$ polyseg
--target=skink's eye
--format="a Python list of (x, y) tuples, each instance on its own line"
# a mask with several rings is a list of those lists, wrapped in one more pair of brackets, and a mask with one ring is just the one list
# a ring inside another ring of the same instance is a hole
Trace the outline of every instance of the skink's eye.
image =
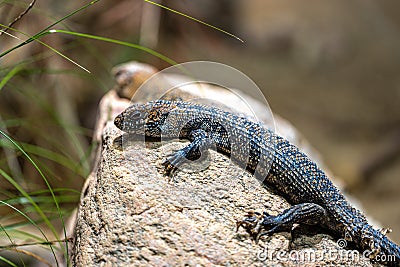
[(162, 113), (160, 111), (156, 110), (151, 110), (149, 113), (147, 118), (150, 123), (150, 121), (154, 122), (159, 120)]

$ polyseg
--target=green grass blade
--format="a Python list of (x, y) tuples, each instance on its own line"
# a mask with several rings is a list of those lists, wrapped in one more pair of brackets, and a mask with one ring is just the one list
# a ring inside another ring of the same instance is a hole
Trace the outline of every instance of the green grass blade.
[[(21, 43), (0, 54), (0, 58), (9, 53), (31, 42), (36, 40), (42, 36), (46, 35), (51, 28), (65, 20), (74, 15), (94, 4), (101, 0), (94, 0), (87, 4), (70, 13), (58, 20), (46, 27), (45, 28)], [(6, 28), (16, 30), (5, 25), (1, 25), (1, 26)]]
[(10, 69), (12, 70), (8, 72), (0, 82), (0, 90), (2, 90), (2, 89), (12, 77), (16, 75), (22, 68), (21, 65), (17, 65), (12, 69)]
[[(63, 196), (58, 196), (56, 197), (59, 203), (75, 203), (79, 200), (79, 196), (77, 195), (61, 195)], [(3, 201), (5, 202), (12, 205), (17, 205), (19, 204), (24, 205), (30, 203), (29, 200), (24, 197), (15, 197), (17, 198), (8, 199)], [(32, 197), (32, 200), (38, 203), (48, 204), (52, 200), (51, 196), (38, 196), (36, 197)]]
[[(30, 224), (30, 222), (28, 221), (18, 221), (20, 222), (15, 222), (11, 224), (2, 227), (7, 231), (14, 230), (15, 228), (29, 226)], [(44, 220), (40, 218), (41, 219), (35, 219), (35, 223), (38, 225), (44, 223)], [(17, 217), (15, 216), (10, 215), (7, 217), (3, 219), (14, 219)], [(57, 216), (47, 217), (51, 220), (59, 219), (58, 218), (58, 213)], [(31, 212), (30, 210), (29, 212)]]
[[(8, 27), (2, 24), (0, 24), (0, 26), (5, 27), (6, 27), (9, 29), (13, 30), (31, 38), (33, 39), (27, 43), (30, 43), (31, 41), (35, 41), (46, 47), (63, 58), (82, 69), (87, 72), (90, 73), (90, 71), (70, 58), (60, 52), (56, 49), (45, 43), (39, 40), (39, 38), (43, 36), (48, 34), (48, 32), (41, 33), (36, 36), (33, 36), (36, 38), (30, 37), (29, 36), (29, 35), (18, 30), (13, 28)], [(5, 53), (0, 54), (0, 58), (6, 54), (22, 46), (17, 45), (17, 46), (14, 47), (4, 52)]]
[[(0, 134), (10, 141), (16, 148), (18, 148), (31, 163), (35, 168), (38, 172), (46, 184), (52, 196), (58, 212), (59, 213), (59, 217), (61, 221), (64, 234), (65, 244), (65, 248), (66, 252), (65, 253), (67, 261), (69, 261), (68, 250), (68, 244), (66, 234), (66, 230), (64, 220), (58, 203), (54, 193), (48, 181), (40, 169), (37, 165), (32, 159), (17, 143), (1, 130), (0, 129)], [(33, 201), (31, 202), (38, 212), (52, 231), (55, 237), (59, 240), (58, 235), (54, 227), (50, 222), (38, 205)], [(0, 174), (2, 175), (27, 198), (30, 199), (30, 196), (10, 177), (2, 170), (0, 168)]]
[[(2, 176), (10, 183), (27, 199), (28, 199), (30, 204), (34, 207), (36, 211), (42, 218), (55, 236), (58, 239), (58, 235), (56, 230), (42, 210), (37, 204), (29, 195), (19, 184), (14, 181), (14, 179), (1, 169), (0, 170), (0, 175)], [(0, 201), (0, 203), (3, 203), (8, 204), (3, 201)]]
[[(24, 217), (33, 225), (37, 228), (44, 237), (47, 242), (49, 242), (46, 235), (45, 234), (42, 230), (31, 218), (21, 211), (13, 206), (5, 202), (0, 200), (0, 204), (2, 204), (7, 206), (15, 211)], [(59, 266), (55, 252), (53, 247), (51, 243), (50, 242), (49, 246), (55, 259), (57, 266)]]
[(45, 242), (47, 241), (43, 238), (37, 235), (33, 234), (29, 232), (16, 229), (11, 229), (7, 231), (12, 234), (13, 237), (29, 240), (34, 240), (38, 242)]
[(212, 28), (225, 34), (234, 38), (243, 43), (245, 42), (242, 39), (237, 36), (222, 29), (212, 25), (200, 20), (186, 14), (173, 9), (158, 3), (148, 0), (144, 0), (144, 1), (162, 8), (192, 20), (211, 28)]
[(171, 59), (153, 50), (146, 47), (140, 45), (122, 41), (109, 38), (87, 34), (62, 30), (58, 30), (54, 29), (47, 32), (50, 33), (62, 33), (76, 36), (81, 37), (107, 42), (121, 45), (134, 48), (148, 53), (159, 58), (164, 61), (172, 65), (176, 65), (178, 63)]
[[(74, 189), (68, 188), (54, 188), (53, 191), (55, 193), (70, 193), (79, 195), (82, 193), (79, 191)], [(30, 193), (31, 196), (39, 195), (49, 193), (49, 190), (47, 189), (41, 189), (43, 190), (39, 190), (31, 192)]]
[[(0, 229), (3, 233), (4, 232), (11, 244), (15, 244), (14, 243), (11, 237), (8, 232), (4, 229), (4, 228), (0, 223)], [(25, 266), (24, 262), (20, 256), (19, 253), (17, 254), (22, 264)]]
[[(61, 154), (47, 149), (39, 146), (33, 145), (26, 143), (20, 143), (21, 147), (25, 150), (25, 152), (48, 159), (61, 165), (69, 169), (75, 173), (83, 177), (86, 177), (87, 172), (79, 167), (80, 163), (73, 160)], [(4, 141), (0, 140), (0, 147), (14, 148), (13, 147), (13, 146), (7, 142), (2, 142)]]
[(18, 266), (14, 264), (14, 263), (7, 259), (1, 256), (0, 255), (0, 260), (10, 265), (11, 266), (18, 267)]

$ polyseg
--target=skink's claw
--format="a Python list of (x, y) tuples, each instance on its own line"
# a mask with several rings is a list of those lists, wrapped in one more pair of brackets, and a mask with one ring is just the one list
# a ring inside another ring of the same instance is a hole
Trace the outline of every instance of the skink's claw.
[(178, 151), (167, 158), (162, 164), (165, 167), (164, 172), (166, 175), (171, 177), (175, 173), (178, 168), (184, 164), (187, 159), (186, 159), (184, 150), (180, 150)]
[(236, 222), (237, 232), (242, 226), (250, 236), (257, 242), (258, 242), (260, 229), (261, 229), (260, 224), (262, 217), (260, 213), (251, 211), (247, 213), (245, 217), (241, 220)]
[(172, 177), (178, 168), (179, 167), (177, 167), (171, 163), (167, 158), (162, 164), (165, 168), (164, 169), (164, 174), (167, 176)]

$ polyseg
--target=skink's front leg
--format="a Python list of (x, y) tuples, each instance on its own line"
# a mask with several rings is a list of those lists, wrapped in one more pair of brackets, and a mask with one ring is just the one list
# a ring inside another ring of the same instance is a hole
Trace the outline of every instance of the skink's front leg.
[(199, 129), (191, 132), (189, 138), (191, 142), (190, 144), (176, 152), (167, 158), (163, 163), (165, 167), (165, 175), (172, 176), (175, 171), (187, 160), (193, 161), (199, 159), (201, 156), (202, 152), (206, 151), (210, 146), (212, 142), (207, 132), (203, 130)]

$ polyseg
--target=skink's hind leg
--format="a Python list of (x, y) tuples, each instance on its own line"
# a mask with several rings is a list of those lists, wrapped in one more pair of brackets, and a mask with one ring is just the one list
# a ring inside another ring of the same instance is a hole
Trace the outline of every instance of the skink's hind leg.
[(191, 143), (185, 147), (176, 152), (170, 156), (162, 163), (165, 168), (165, 175), (172, 176), (175, 171), (188, 160), (192, 161), (196, 160), (200, 158), (202, 153), (210, 147), (211, 141), (206, 131), (200, 130), (194, 130), (190, 135), (190, 139)]
[(290, 232), (294, 224), (300, 224), (315, 225), (324, 222), (326, 215), (325, 209), (314, 203), (303, 203), (301, 204), (295, 205), (290, 208), (285, 210), (280, 214), (276, 216), (270, 215), (266, 212), (262, 214), (253, 212), (248, 214), (245, 218), (237, 223), (237, 229), (243, 227), (257, 242), (261, 236), (268, 235), (279, 232)]

